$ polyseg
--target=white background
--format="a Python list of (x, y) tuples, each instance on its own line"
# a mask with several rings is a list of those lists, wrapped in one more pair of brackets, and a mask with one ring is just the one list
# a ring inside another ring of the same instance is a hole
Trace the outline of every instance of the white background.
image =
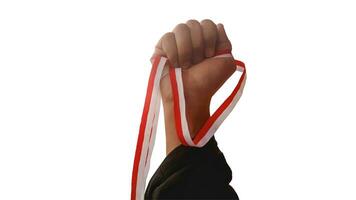
[[(232, 185), (243, 200), (269, 199), (273, 200), (328, 199), (356, 200), (356, 129), (355, 60), (356, 45), (355, 8), (354, 1), (281, 1), (173, 1), (85, 1), (73, 0), (51, 1), (0, 1), (0, 200), (33, 199), (39, 200), (66, 199), (128, 199), (130, 192), (131, 173), (138, 130), (150, 66), (149, 58), (156, 42), (162, 34), (173, 29), (176, 24), (194, 18), (201, 20), (207, 18), (223, 23), (232, 42), (234, 55), (246, 63), (248, 71), (248, 79), (243, 96), (238, 105), (216, 134), (218, 142), (233, 172)], [(150, 175), (155, 170), (165, 156), (163, 124), (161, 115)], [(229, 87), (221, 91), (221, 99), (230, 91)]]

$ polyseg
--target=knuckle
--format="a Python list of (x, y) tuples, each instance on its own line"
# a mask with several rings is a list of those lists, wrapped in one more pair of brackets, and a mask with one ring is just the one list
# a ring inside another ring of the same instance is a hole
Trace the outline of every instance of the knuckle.
[(191, 19), (187, 21), (186, 24), (189, 25), (194, 25), (192, 26), (200, 25), (200, 24), (197, 20), (193, 19)]
[(162, 37), (162, 40), (165, 41), (166, 40), (170, 40), (174, 38), (174, 33), (170, 32), (165, 33)]
[(183, 23), (178, 24), (176, 27), (175, 27), (173, 32), (185, 32), (189, 31), (189, 27), (185, 24)]
[(215, 24), (212, 20), (208, 19), (205, 19), (201, 21), (201, 23), (202, 25), (215, 26)]

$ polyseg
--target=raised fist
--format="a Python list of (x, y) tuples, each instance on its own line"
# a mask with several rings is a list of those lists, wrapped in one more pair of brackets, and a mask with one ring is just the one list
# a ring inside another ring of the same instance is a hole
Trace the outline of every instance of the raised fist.
[[(154, 56), (164, 56), (176, 67), (182, 67), (182, 74), (186, 104), (186, 113), (190, 132), (193, 138), (196, 133), (210, 116), (209, 108), (211, 98), (214, 94), (235, 71), (234, 61), (232, 57), (217, 58), (213, 58), (218, 51), (231, 50), (232, 46), (226, 34), (222, 24), (216, 25), (212, 20), (204, 20), (200, 22), (194, 20), (190, 20), (183, 24), (178, 24), (172, 31), (167, 33), (162, 36), (155, 48)], [(166, 132), (174, 132), (174, 126), (169, 118), (173, 112), (173, 99), (169, 76), (165, 75), (160, 82), (161, 91), (165, 113), (166, 125)], [(168, 67), (165, 67), (163, 74), (167, 74)]]

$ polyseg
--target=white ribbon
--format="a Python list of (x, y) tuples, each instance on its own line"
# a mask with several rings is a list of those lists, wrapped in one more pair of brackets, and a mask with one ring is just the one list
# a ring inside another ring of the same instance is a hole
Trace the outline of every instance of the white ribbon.
[[(140, 200), (144, 199), (144, 193), (146, 184), (146, 180), (150, 165), (150, 160), (154, 145), (159, 114), (161, 97), (159, 84), (162, 76), (163, 69), (168, 59), (164, 57), (156, 57), (154, 60), (151, 71), (147, 89), (145, 103), (142, 116), (138, 138), (136, 149), (132, 175), (131, 200)], [(174, 100), (174, 106), (175, 122), (178, 136), (183, 144), (188, 146), (201, 147), (206, 144), (233, 109), (242, 95), (243, 90), (246, 80), (246, 73), (244, 64), (240, 61), (235, 61), (236, 69), (242, 73), (239, 81), (233, 91), (229, 96), (213, 114), (198, 132), (196, 136), (192, 139), (189, 132), (186, 116), (184, 93), (182, 77), (182, 69), (170, 67), (169, 72)], [(230, 53), (224, 52), (214, 57), (232, 57)]]

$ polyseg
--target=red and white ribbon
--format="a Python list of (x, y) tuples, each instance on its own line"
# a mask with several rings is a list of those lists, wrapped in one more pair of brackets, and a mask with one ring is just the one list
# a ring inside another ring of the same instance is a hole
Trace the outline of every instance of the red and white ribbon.
[[(164, 66), (168, 60), (164, 57), (156, 57), (154, 60), (149, 79), (143, 112), (140, 125), (133, 167), (131, 189), (131, 200), (140, 200), (144, 199), (144, 195), (147, 175), (149, 170), (150, 160), (154, 145), (157, 127), (161, 99), (159, 86)], [(169, 73), (173, 94), (175, 122), (178, 136), (182, 144), (188, 146), (201, 147), (206, 144), (233, 109), (240, 98), (242, 94), (246, 79), (246, 72), (244, 62), (235, 60), (236, 70), (242, 72), (240, 79), (238, 83), (232, 92), (228, 97), (211, 116), (205, 123), (193, 139), (190, 137), (186, 115), (184, 93), (182, 77), (182, 69), (170, 66)], [(230, 51), (222, 51), (214, 57), (232, 57)]]

